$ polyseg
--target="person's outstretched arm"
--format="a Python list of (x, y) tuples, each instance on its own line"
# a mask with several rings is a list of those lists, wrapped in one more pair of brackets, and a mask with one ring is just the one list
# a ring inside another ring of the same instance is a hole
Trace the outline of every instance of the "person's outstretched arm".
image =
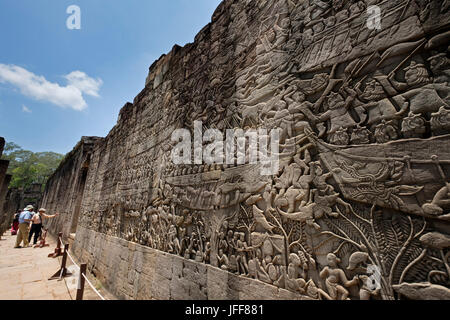
[(55, 218), (57, 216), (59, 216), (59, 213), (55, 213), (54, 215), (41, 214), (44, 218), (48, 219)]

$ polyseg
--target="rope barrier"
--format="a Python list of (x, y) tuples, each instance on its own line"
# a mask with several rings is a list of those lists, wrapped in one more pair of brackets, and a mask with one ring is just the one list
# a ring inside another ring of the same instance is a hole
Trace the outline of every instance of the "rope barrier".
[[(76, 267), (77, 267), (80, 272), (80, 275), (78, 279), (77, 289), (83, 291), (84, 291), (84, 284), (82, 284), (82, 280), (81, 276), (82, 276), (92, 289), (103, 301), (108, 300), (103, 297), (90, 281), (87, 277), (85, 273), (86, 269), (86, 265), (83, 265), (83, 272), (81, 267), (74, 261), (74, 259), (66, 249), (65, 253)], [(58, 239), (60, 244), (66, 245), (63, 240), (60, 232)], [(60, 277), (64, 276), (63, 275), (63, 269), (61, 269)], [(81, 292), (81, 296), (82, 298), (82, 294)]]
[(83, 274), (82, 275), (86, 281), (94, 291), (102, 300), (106, 300), (95, 288), (93, 285), (86, 276), (87, 275)]
[(79, 269), (80, 269), (80, 268), (74, 260), (72, 256), (71, 256), (69, 252), (67, 254), (69, 258), (75, 266)]

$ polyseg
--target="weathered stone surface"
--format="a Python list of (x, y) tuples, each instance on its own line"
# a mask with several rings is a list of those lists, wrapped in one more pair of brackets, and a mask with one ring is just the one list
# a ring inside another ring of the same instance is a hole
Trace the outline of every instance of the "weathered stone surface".
[(49, 180), (46, 186), (46, 189), (42, 198), (42, 205), (50, 212), (56, 212), (60, 213), (60, 218), (51, 220), (48, 225), (51, 230), (60, 230), (57, 232), (63, 232), (64, 237), (68, 237), (69, 233), (75, 233), (81, 207), (81, 201), (83, 198), (83, 193), (86, 175), (90, 165), (91, 157), (91, 150), (95, 142), (101, 140), (101, 138), (93, 137), (83, 137), (82, 139), (66, 157), (62, 162), (56, 172)]
[[(7, 194), (8, 188), (11, 178), (11, 176), (6, 174), (9, 165), (9, 161), (4, 160), (0, 160), (0, 238), (5, 231), (9, 228), (12, 218), (12, 213), (10, 213), (7, 203), (5, 202)], [(5, 145), (5, 139), (2, 137), (0, 137), (0, 159), (2, 156)]]
[(3, 182), (0, 186), (1, 186), (0, 191), (0, 236), (9, 228), (12, 222), (13, 215), (10, 211), (6, 210), (8, 209), (5, 202), (7, 193), (8, 193), (8, 187), (12, 177), (11, 175), (5, 175)]
[(4, 138), (2, 137), (0, 137), (0, 155), (2, 155), (4, 150), (5, 145), (6, 143)]
[[(125, 299), (378, 299), (415, 298), (425, 294), (447, 296), (450, 275), (449, 248), (435, 241), (436, 235), (445, 240), (450, 233), (450, 58), (449, 4), (445, 0), (345, 1), (312, 1), (224, 0), (216, 10), (210, 23), (198, 33), (194, 42), (183, 47), (176, 46), (151, 65), (144, 90), (121, 109), (117, 124), (105, 138), (84, 138), (49, 181), (43, 205), (64, 214), (51, 225), (53, 232), (76, 233), (73, 251), (81, 259), (87, 261), (112, 292)], [(247, 146), (243, 162), (174, 165), (171, 156), (176, 144), (171, 138), (176, 129), (186, 129), (195, 136), (195, 121), (201, 121), (204, 129), (280, 129), (280, 169), (270, 175), (261, 175), (262, 164), (250, 164)], [(381, 29), (370, 27), (372, 5), (380, 9)]]

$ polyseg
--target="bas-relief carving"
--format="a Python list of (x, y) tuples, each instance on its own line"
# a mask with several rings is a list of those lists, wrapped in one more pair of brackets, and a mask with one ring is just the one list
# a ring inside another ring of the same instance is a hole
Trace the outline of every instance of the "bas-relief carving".
[[(186, 49), (183, 57), (172, 56), (171, 63), (180, 60), (181, 69), (172, 72), (170, 68), (159, 74), (156, 86), (142, 98), (142, 115), (137, 111), (128, 117), (122, 136), (114, 134), (116, 160), (104, 161), (94, 157), (92, 161), (99, 163), (99, 173), (90, 172), (87, 182), (88, 197), (83, 201), (81, 222), (85, 227), (201, 263), (210, 264), (223, 270), (295, 292), (311, 299), (344, 300), (449, 298), (450, 272), (450, 183), (449, 178), (450, 90), (449, 33), (443, 30), (425, 34), (414, 29), (415, 36), (401, 41), (403, 20), (414, 19), (424, 22), (438, 10), (448, 11), (443, 0), (438, 8), (426, 1), (287, 1), (256, 1), (257, 9), (246, 11), (244, 3), (235, 3), (228, 10), (233, 19), (222, 16), (205, 31), (205, 38), (210, 33), (211, 41), (202, 40)], [(245, 165), (174, 165), (170, 162), (170, 131), (180, 127), (192, 129), (195, 120), (202, 120), (206, 128), (281, 129), (280, 170), (275, 176), (260, 177), (258, 166), (248, 164), (248, 149)], [(390, 39), (381, 45), (379, 31), (365, 29), (364, 13), (368, 5), (379, 5), (386, 13), (385, 36)], [(369, 286), (375, 266), (380, 273), (380, 287)], [(156, 105), (163, 106), (162, 111), (146, 112), (147, 108), (157, 109)]]

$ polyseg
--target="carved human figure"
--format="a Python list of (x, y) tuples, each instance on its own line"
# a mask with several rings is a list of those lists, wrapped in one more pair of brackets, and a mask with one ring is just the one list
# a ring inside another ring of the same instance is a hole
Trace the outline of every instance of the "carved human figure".
[(401, 106), (401, 110), (396, 114), (400, 116), (408, 112), (408, 107), (411, 112), (417, 114), (435, 112), (442, 106), (448, 107), (450, 103), (450, 87), (442, 83), (431, 83), (431, 81), (427, 69), (422, 65), (414, 65), (405, 75), (406, 83), (401, 83), (391, 79), (391, 83), (396, 90), (403, 91), (407, 91), (395, 97), (394, 100)]
[(442, 106), (437, 113), (432, 113), (430, 122), (431, 124), (431, 129), (434, 135), (441, 135), (450, 132), (450, 110), (449, 110)]
[(433, 74), (433, 79), (434, 83), (440, 83), (444, 84), (448, 86), (450, 83), (450, 59), (448, 58), (446, 53), (439, 53), (435, 55), (434, 55), (428, 59), (430, 62), (430, 67)]
[(219, 249), (219, 251), (217, 257), (219, 265), (219, 268), (226, 271), (228, 270), (229, 260), (227, 256), (224, 252), (223, 249)]
[(405, 79), (406, 83), (399, 82), (394, 79), (395, 73), (390, 79), (390, 81), (396, 90), (400, 91), (404, 91), (410, 89), (416, 88), (430, 83), (430, 79), (428, 71), (425, 66), (426, 65), (416, 63), (415, 61), (412, 61), (409, 67), (404, 68), (405, 74)]
[(289, 289), (304, 294), (305, 292), (304, 287), (305, 289), (306, 284), (305, 277), (301, 278), (300, 275), (301, 260), (299, 256), (295, 253), (291, 253), (289, 257), (289, 264), (287, 270), (286, 285), (288, 290)]
[(360, 127), (358, 124), (357, 128), (354, 129), (351, 136), (351, 143), (356, 145), (369, 144), (370, 142), (370, 131), (363, 127)]
[(288, 110), (293, 116), (293, 121), (295, 122), (294, 126), (296, 127), (298, 126), (298, 122), (303, 121), (306, 117), (311, 123), (315, 123), (316, 118), (312, 112), (312, 109), (314, 105), (310, 102), (306, 100), (305, 94), (299, 90), (297, 86), (293, 86), (294, 90), (290, 91), (284, 98), (288, 104)]
[(177, 231), (175, 226), (173, 225), (171, 225), (169, 229), (168, 238), (168, 252), (171, 253), (179, 255), (181, 251), (181, 246), (179, 240), (177, 236)]
[(219, 237), (218, 247), (219, 251), (220, 249), (225, 253), (227, 253), (229, 248), (229, 246), (227, 240), (225, 238), (225, 234), (222, 230), (219, 234), (218, 239)]
[[(364, 91), (361, 91), (360, 87), (363, 82), (359, 82), (354, 89), (358, 93), (358, 98), (355, 102), (355, 111), (357, 112), (360, 119), (360, 124), (364, 123), (368, 118), (367, 125), (371, 126), (378, 123), (383, 120), (388, 120), (395, 119), (399, 114), (393, 103), (388, 98), (386, 91), (395, 94), (395, 90), (388, 80), (388, 77), (377, 71), (374, 76), (367, 81)], [(407, 101), (402, 101), (404, 109), (409, 106)]]
[(328, 293), (332, 300), (348, 300), (349, 292), (346, 288), (357, 285), (358, 283), (358, 276), (349, 281), (346, 276), (343, 270), (338, 267), (340, 260), (334, 253), (330, 253), (327, 255), (328, 265), (320, 273), (320, 277), (325, 280), (325, 283)]
[(401, 131), (405, 139), (406, 138), (421, 138), (426, 131), (426, 120), (420, 115), (410, 112), (408, 116), (409, 117), (404, 118), (403, 121), (402, 125), (402, 129)]
[(386, 98), (386, 94), (380, 82), (375, 79), (370, 79), (366, 82), (366, 86), (363, 92), (359, 88), (360, 83), (359, 85), (354, 88), (357, 92), (360, 99), (365, 102), (376, 101)]
[(250, 261), (249, 262), (249, 271), (250, 275), (259, 280), (263, 282), (271, 284), (272, 282), (269, 276), (263, 266), (263, 257), (262, 250), (259, 248), (256, 249), (255, 257)]
[(226, 235), (226, 240), (229, 247), (228, 249), (229, 251), (229, 255), (233, 254), (233, 239), (234, 235), (233, 230), (228, 230), (227, 234)]
[(286, 141), (284, 140), (293, 136), (293, 117), (290, 113), (287, 108), (287, 103), (283, 100), (279, 100), (275, 105), (276, 110), (268, 110), (270, 111), (262, 110), (261, 114), (266, 124), (269, 120), (273, 127), (280, 128), (280, 138), (281, 142)]
[(190, 259), (190, 253), (189, 251), (190, 241), (191, 243), (190, 238), (187, 234), (187, 230), (184, 228), (180, 228), (181, 247), (181, 251), (180, 254), (186, 258), (187, 256), (187, 259)]
[(274, 44), (272, 45), (271, 50), (278, 49), (279, 49), (281, 45), (285, 43), (289, 37), (289, 33), (290, 21), (289, 17), (281, 18), (281, 13), (277, 18), (277, 20), (273, 28), (275, 32), (276, 36), (276, 40)]
[(334, 144), (335, 145), (341, 145), (345, 146), (349, 144), (350, 138), (349, 133), (348, 135), (347, 129), (341, 127), (341, 128), (336, 131), (331, 140), (330, 138), (330, 143)]
[(266, 206), (266, 211), (269, 212), (274, 212), (275, 210), (273, 207), (273, 202), (275, 195), (276, 197), (276, 192), (272, 186), (271, 185), (267, 185), (263, 194), (263, 198), (265, 202)]
[(326, 112), (319, 116), (318, 120), (321, 122), (330, 121), (330, 127), (327, 133), (328, 137), (328, 141), (331, 143), (338, 142), (338, 137), (336, 137), (336, 132), (342, 129), (349, 128), (356, 126), (356, 122), (350, 114), (349, 109), (353, 102), (354, 96), (350, 95), (345, 101), (341, 94), (333, 92), (329, 94), (327, 101), (328, 109)]
[(325, 90), (330, 82), (331, 76), (327, 73), (316, 73), (311, 80), (309, 86), (303, 89), (306, 95), (310, 96)]
[(317, 161), (312, 163), (311, 173), (313, 180), (313, 182), (315, 186), (321, 195), (334, 194), (334, 188), (326, 181), (329, 179), (334, 175), (330, 172), (325, 174), (323, 171), (321, 164)]
[(238, 273), (244, 275), (248, 275), (249, 268), (248, 267), (247, 258), (247, 254), (248, 246), (245, 240), (245, 235), (244, 233), (240, 233), (238, 234), (239, 238), (236, 241), (237, 260), (238, 268)]
[(378, 143), (383, 144), (388, 142), (394, 140), (398, 139), (398, 134), (396, 129), (392, 122), (386, 122), (384, 119), (380, 124), (375, 127), (375, 132), (374, 136), (377, 142)]
[(209, 264), (210, 263), (211, 251), (211, 245), (209, 241), (206, 241), (205, 244), (205, 246), (203, 254), (203, 261), (205, 264)]
[(229, 263), (228, 267), (231, 272), (235, 272), (239, 274), (240, 270), (239, 267), (238, 258), (239, 252), (237, 251), (238, 245), (237, 243), (239, 239), (239, 232), (234, 232), (230, 230), (232, 237), (229, 242), (229, 244), (231, 248), (231, 254), (227, 255), (229, 256)]
[(305, 195), (302, 191), (303, 190), (296, 189), (292, 186), (285, 190), (286, 189), (281, 190), (279, 194), (276, 196), (275, 201), (274, 201), (278, 209), (279, 208), (288, 207), (288, 213), (292, 213), (295, 211), (296, 207), (296, 202), (303, 200)]

